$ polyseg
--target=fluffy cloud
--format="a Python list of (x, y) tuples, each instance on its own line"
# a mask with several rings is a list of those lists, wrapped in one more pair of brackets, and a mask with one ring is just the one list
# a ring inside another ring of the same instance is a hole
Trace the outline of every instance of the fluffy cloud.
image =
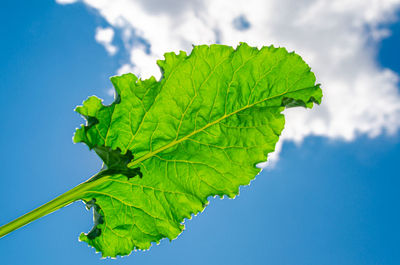
[(106, 50), (110, 55), (114, 55), (117, 51), (117, 47), (112, 44), (112, 43), (114, 36), (114, 31), (113, 29), (109, 27), (107, 28), (97, 27), (96, 30), (95, 39), (96, 41), (104, 46)]
[(160, 73), (155, 63), (166, 51), (191, 50), (191, 44), (218, 43), (236, 46), (242, 40), (254, 46), (273, 45), (286, 47), (290, 51), (294, 50), (310, 64), (324, 90), (323, 105), (310, 111), (287, 110), (287, 124), (282, 139), (300, 142), (307, 136), (314, 135), (349, 141), (362, 134), (374, 137), (383, 133), (391, 134), (397, 131), (400, 126), (400, 97), (398, 89), (399, 76), (389, 69), (383, 69), (376, 61), (375, 57), (377, 44), (390, 33), (386, 27), (396, 19), (395, 14), (400, 6), (400, 0), (272, 0), (268, 1), (256, 0), (188, 0), (184, 1), (172, 0), (81, 0), (87, 5), (97, 10), (111, 26), (119, 30), (126, 49), (130, 52), (130, 62), (119, 69), (119, 73), (131, 71), (143, 77), (154, 75), (160, 78)]
[(56, 0), (56, 2), (63, 5), (64, 4), (70, 4), (75, 3), (79, 0)]

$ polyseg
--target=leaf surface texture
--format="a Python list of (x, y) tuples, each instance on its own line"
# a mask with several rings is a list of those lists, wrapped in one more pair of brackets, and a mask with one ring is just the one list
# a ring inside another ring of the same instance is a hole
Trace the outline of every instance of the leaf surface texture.
[(309, 66), (296, 53), (289, 53), (283, 48), (265, 47), (261, 49), (253, 48), (243, 43), (235, 49), (225, 45), (195, 46), (189, 56), (185, 52), (165, 54), (165, 59), (157, 62), (164, 74), (160, 81), (154, 79), (140, 80), (133, 74), (111, 77), (117, 96), (115, 102), (108, 106), (103, 105), (101, 100), (93, 95), (75, 110), (86, 118), (87, 124), (76, 130), (74, 142), (84, 142), (102, 158), (107, 168), (101, 176), (95, 180), (98, 184), (85, 191), (81, 199), (95, 210), (95, 226), (88, 234), (81, 233), (80, 239), (94, 247), (105, 256), (127, 255), (134, 249), (148, 249), (152, 242), (158, 242), (163, 238), (174, 239), (183, 231), (183, 220), (202, 211), (207, 204), (210, 196), (226, 196), (233, 198), (238, 194), (240, 185), (247, 185), (260, 171), (255, 165), (266, 160), (268, 153), (273, 151), (286, 121), (282, 113), (285, 107), (301, 106), (310, 108), (321, 101), (322, 93)]

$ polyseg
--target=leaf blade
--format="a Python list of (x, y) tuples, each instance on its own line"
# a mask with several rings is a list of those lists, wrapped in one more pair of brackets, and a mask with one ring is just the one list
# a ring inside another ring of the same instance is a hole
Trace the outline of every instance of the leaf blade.
[[(203, 210), (209, 196), (227, 196), (232, 198), (238, 194), (240, 186), (248, 184), (259, 171), (254, 165), (266, 160), (268, 153), (272, 152), (284, 126), (284, 117), (280, 112), (286, 107), (302, 106), (310, 108), (316, 103), (320, 103), (322, 95), (319, 85), (315, 85), (315, 77), (301, 57), (282, 48), (264, 47), (260, 50), (241, 44), (236, 50), (224, 45), (195, 46), (191, 55), (167, 53), (164, 61), (157, 61), (164, 74), (158, 83), (154, 78), (142, 81), (131, 74), (111, 78), (118, 94), (118, 100), (109, 106), (99, 106), (99, 100), (91, 98), (76, 110), (86, 117), (97, 121), (80, 128), (75, 135), (74, 142), (85, 142), (90, 148), (107, 147), (119, 151), (124, 160), (128, 151), (132, 154), (131, 160), (123, 163), (107, 163), (108, 159), (103, 159), (108, 167), (115, 165), (113, 173), (102, 177), (108, 180), (86, 191), (82, 199), (87, 202), (95, 200), (100, 215), (105, 219), (94, 226), (101, 233), (95, 237), (82, 234), (80, 239), (89, 243), (106, 256), (127, 255), (134, 249), (146, 249), (154, 242), (166, 237), (172, 240), (178, 236), (183, 229), (182, 221)], [(143, 178), (128, 178), (121, 164), (131, 170), (140, 168)], [(122, 218), (117, 213), (123, 213)]]

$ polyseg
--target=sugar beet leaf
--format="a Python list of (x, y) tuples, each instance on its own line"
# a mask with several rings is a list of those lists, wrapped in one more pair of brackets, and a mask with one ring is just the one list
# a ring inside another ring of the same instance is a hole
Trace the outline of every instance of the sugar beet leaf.
[(301, 106), (308, 108), (321, 102), (322, 93), (309, 66), (295, 53), (288, 53), (284, 48), (266, 47), (258, 49), (242, 43), (235, 49), (225, 45), (195, 46), (189, 56), (185, 52), (165, 54), (165, 59), (157, 62), (164, 75), (158, 82), (154, 77), (144, 80), (138, 79), (133, 73), (110, 78), (116, 90), (116, 100), (110, 105), (104, 105), (100, 99), (93, 95), (75, 109), (87, 120), (75, 133), (74, 142), (82, 142), (97, 153), (104, 162), (104, 167), (98, 174), (52, 201), (0, 228), (0, 237), (36, 219), (77, 200), (83, 200), (94, 212), (94, 226), (92, 230), (80, 235), (80, 240), (88, 243), (105, 256), (127, 255), (134, 250), (148, 249), (153, 242), (159, 242), (162, 238), (174, 239), (183, 231), (185, 218), (189, 219), (204, 209), (210, 196), (226, 196), (232, 198), (239, 194), (239, 186), (246, 185), (261, 171), (255, 164), (265, 161), (269, 153), (273, 151), (286, 122), (282, 113), (285, 108)]

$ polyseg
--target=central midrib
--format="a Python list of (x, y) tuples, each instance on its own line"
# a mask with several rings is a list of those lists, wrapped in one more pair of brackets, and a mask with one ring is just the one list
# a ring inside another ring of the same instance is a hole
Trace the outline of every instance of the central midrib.
[(177, 144), (186, 140), (192, 136), (210, 127), (231, 116), (239, 112), (252, 107), (255, 105), (259, 104), (268, 100), (282, 96), (288, 93), (296, 92), (299, 91), (311, 88), (317, 86), (313, 86), (311, 87), (301, 88), (301, 89), (290, 91), (286, 90), (286, 91), (282, 93), (256, 102), (252, 104), (248, 105), (229, 114), (226, 114), (220, 118), (214, 121), (199, 129), (194, 131), (178, 140), (175, 140), (168, 144), (137, 159), (128, 164), (129, 168), (137, 165), (143, 161)]

